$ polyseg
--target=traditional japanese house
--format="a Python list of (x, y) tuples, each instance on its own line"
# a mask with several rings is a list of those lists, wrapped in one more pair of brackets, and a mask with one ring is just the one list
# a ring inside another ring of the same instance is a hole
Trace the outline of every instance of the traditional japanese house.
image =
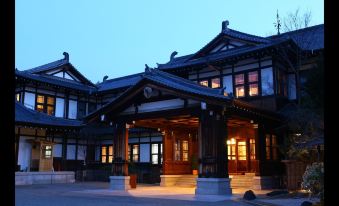
[[(17, 87), (16, 100), (27, 107), (47, 114), (61, 121), (77, 122), (71, 129), (57, 130), (58, 126), (51, 123), (44, 137), (53, 143), (53, 158), (56, 163), (60, 157), (60, 166), (54, 163), (54, 170), (78, 170), (85, 161), (87, 170), (92, 172), (91, 180), (100, 175), (106, 180), (111, 175), (111, 181), (123, 180), (128, 174), (128, 162), (135, 162), (138, 174), (138, 182), (160, 182), (162, 186), (186, 184), (195, 185), (196, 176), (192, 175), (192, 159), (198, 159), (197, 165), (199, 173), (197, 194), (215, 193), (226, 193), (231, 176), (231, 187), (250, 187), (259, 189), (270, 188), (279, 185), (279, 178), (284, 171), (278, 146), (283, 143), (284, 132), (277, 130), (283, 123), (283, 116), (277, 112), (287, 104), (296, 100), (300, 92), (296, 89), (297, 81), (303, 82), (307, 72), (311, 72), (317, 58), (322, 55), (323, 45), (323, 25), (316, 26), (264, 38), (230, 29), (226, 20), (222, 25), (222, 31), (210, 42), (194, 54), (176, 57), (177, 52), (173, 52), (168, 63), (160, 64), (155, 68), (146, 67), (144, 72), (114, 79), (104, 78), (102, 82), (94, 85), (69, 63), (69, 56), (65, 52), (65, 58), (30, 70), (16, 71)], [(20, 158), (20, 143), (29, 140), (17, 133), (17, 149)], [(17, 165), (31, 165), (29, 158), (24, 161), (19, 158)], [(298, 62), (297, 52), (302, 52), (306, 58)], [(217, 186), (209, 191), (204, 187), (212, 182)], [(301, 68), (296, 77), (295, 62), (300, 63)], [(22, 125), (17, 120), (16, 131), (22, 131)], [(123, 184), (115, 188), (127, 189), (128, 185)]]

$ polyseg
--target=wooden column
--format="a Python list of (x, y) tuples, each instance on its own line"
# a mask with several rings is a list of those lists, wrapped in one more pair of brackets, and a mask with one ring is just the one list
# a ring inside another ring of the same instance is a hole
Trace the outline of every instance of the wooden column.
[(113, 144), (114, 160), (112, 163), (112, 174), (115, 176), (128, 176), (128, 128), (126, 124), (127, 123), (119, 123), (117, 124), (116, 125), (116, 133), (113, 137)]
[(219, 178), (228, 178), (228, 170), (227, 147), (226, 143), (227, 137), (227, 118), (219, 112), (217, 112), (210, 110), (202, 110), (200, 119), (199, 130), (199, 155), (201, 158), (200, 172), (205, 176), (211, 176)]
[(65, 137), (67, 136), (63, 137), (62, 149), (62, 153), (61, 166), (61, 170), (66, 171), (67, 169), (66, 165), (67, 157), (67, 137)]
[(173, 147), (172, 134), (170, 130), (168, 129), (165, 130), (165, 134), (163, 137), (163, 173), (164, 175), (171, 174), (171, 171), (169, 171), (168, 166), (170, 164), (172, 164), (173, 160)]
[(259, 122), (258, 129), (258, 135), (257, 139), (258, 139), (256, 142), (257, 146), (256, 146), (259, 163), (259, 174), (256, 174), (260, 176), (264, 175), (264, 165), (266, 161), (266, 148), (265, 135), (264, 126), (262, 122)]
[(15, 136), (15, 144), (16, 142), (15, 147), (15, 166), (17, 169), (18, 161), (19, 148), (20, 134), (20, 127), (18, 127), (18, 132)]

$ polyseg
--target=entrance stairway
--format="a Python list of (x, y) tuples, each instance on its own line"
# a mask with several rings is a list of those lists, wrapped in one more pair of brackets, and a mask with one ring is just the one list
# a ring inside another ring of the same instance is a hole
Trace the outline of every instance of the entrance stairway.
[(230, 184), (231, 188), (244, 188), (251, 189), (253, 186), (253, 178), (255, 175), (255, 173), (245, 173), (245, 175), (230, 175), (231, 179)]
[(197, 179), (198, 175), (182, 175), (176, 182), (175, 186), (182, 187), (196, 187), (196, 177)]

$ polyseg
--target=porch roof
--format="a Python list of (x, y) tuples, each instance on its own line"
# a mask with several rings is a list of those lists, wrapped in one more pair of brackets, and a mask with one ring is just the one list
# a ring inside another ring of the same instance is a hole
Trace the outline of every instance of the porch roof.
[(179, 93), (185, 96), (193, 99), (197, 99), (203, 102), (212, 102), (217, 105), (223, 106), (227, 106), (244, 111), (259, 114), (259, 113), (280, 119), (282, 117), (275, 112), (273, 112), (265, 109), (259, 108), (248, 103), (233, 98), (229, 96), (225, 96), (223, 89), (214, 89), (200, 85), (194, 82), (171, 74), (157, 69), (146, 68), (146, 70), (141, 79), (134, 85), (118, 96), (110, 102), (105, 105), (99, 109), (91, 113), (84, 118), (84, 122), (89, 122), (97, 118), (101, 115), (112, 111), (123, 104), (127, 97), (133, 94), (134, 91), (147, 84), (155, 85), (164, 88), (168, 89), (174, 92)]
[(63, 127), (76, 128), (81, 126), (82, 122), (77, 120), (73, 120), (65, 119), (48, 115), (44, 113), (38, 112), (34, 110), (27, 108), (22, 104), (15, 102), (15, 124), (18, 125), (40, 126), (43, 127)]

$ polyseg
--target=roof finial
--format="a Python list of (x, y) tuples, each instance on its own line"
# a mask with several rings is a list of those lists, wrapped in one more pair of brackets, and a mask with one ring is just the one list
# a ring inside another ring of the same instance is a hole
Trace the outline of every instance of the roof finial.
[(178, 53), (177, 51), (173, 51), (170, 57), (170, 61), (172, 61), (174, 59), (175, 55), (179, 54)]
[(278, 11), (277, 9), (276, 22), (274, 23), (274, 27), (275, 26), (277, 30), (277, 34), (280, 35), (280, 30), (281, 24), (278, 12)]
[(226, 20), (222, 22), (222, 31), (227, 30), (228, 30), (229, 21), (227, 20)]
[(64, 61), (65, 59), (68, 63), (69, 61), (69, 54), (67, 52), (63, 52), (64, 57)]
[(151, 72), (151, 68), (146, 64), (145, 65), (145, 72), (147, 73)]

